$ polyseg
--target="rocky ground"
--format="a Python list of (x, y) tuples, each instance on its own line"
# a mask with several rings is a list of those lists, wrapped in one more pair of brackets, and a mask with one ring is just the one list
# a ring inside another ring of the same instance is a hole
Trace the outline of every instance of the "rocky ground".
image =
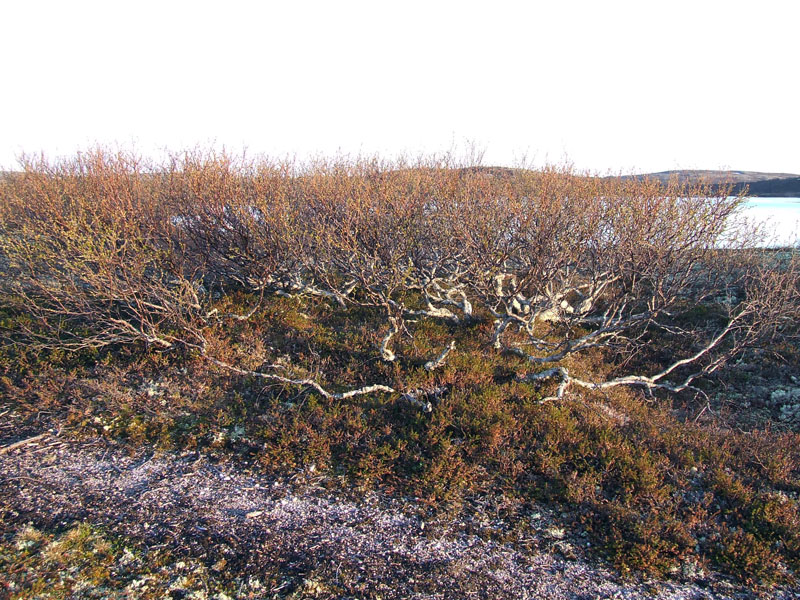
[[(415, 499), (390, 499), (372, 493), (357, 499), (329, 491), (323, 479), (312, 471), (281, 480), (261, 476), (240, 462), (219, 463), (201, 454), (154, 454), (149, 450), (134, 451), (99, 439), (77, 442), (58, 437), (56, 432), (46, 432), (44, 436), (12, 448), (7, 442), (0, 453), (0, 524), (7, 537), (26, 528), (52, 531), (87, 522), (144, 549), (168, 548), (175, 561), (166, 567), (167, 598), (206, 597), (181, 572), (191, 560), (227, 582), (227, 597), (406, 598), (660, 598), (681, 599), (754, 597), (753, 593), (710, 573), (683, 573), (683, 582), (624, 580), (607, 567), (590, 561), (580, 549), (587, 543), (559, 526), (556, 517), (545, 510), (531, 510), (529, 535), (493, 536), (507, 526), (476, 505), (475, 515), (432, 519)], [(107, 588), (100, 596), (143, 597), (154, 583), (141, 575), (118, 578), (116, 591)], [(0, 597), (24, 593), (10, 575), (0, 588)], [(800, 591), (784, 589), (767, 594), (775, 598), (800, 598)]]

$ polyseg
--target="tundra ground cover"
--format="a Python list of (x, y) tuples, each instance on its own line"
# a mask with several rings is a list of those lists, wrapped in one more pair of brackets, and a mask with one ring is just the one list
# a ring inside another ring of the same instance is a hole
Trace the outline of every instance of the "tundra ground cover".
[[(66, 162), (29, 161), (1, 181), (0, 240), (4, 402), (25, 424), (46, 417), (75, 436), (100, 436), (177, 451), (200, 449), (233, 459), (255, 460), (264, 472), (284, 475), (311, 470), (325, 474), (327, 485), (413, 497), (434, 511), (457, 514), (482, 494), (504, 494), (520, 512), (538, 502), (557, 508), (569, 527), (584, 534), (592, 549), (624, 571), (673, 575), (713, 568), (753, 585), (792, 584), (800, 554), (798, 435), (792, 421), (763, 397), (747, 398), (742, 364), (786, 388), (799, 363), (796, 343), (798, 306), (797, 260), (793, 253), (754, 250), (754, 232), (728, 227), (742, 200), (712, 188), (589, 178), (556, 168), (535, 172), (484, 169), (434, 162), (335, 161), (293, 165), (190, 152), (159, 166), (98, 151)], [(739, 415), (760, 408), (766, 419), (743, 427)]]

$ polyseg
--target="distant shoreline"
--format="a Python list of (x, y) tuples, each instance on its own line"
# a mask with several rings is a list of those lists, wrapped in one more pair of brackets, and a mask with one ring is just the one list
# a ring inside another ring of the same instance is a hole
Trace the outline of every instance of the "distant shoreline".
[(733, 192), (738, 194), (747, 187), (748, 195), (756, 197), (777, 198), (800, 197), (800, 177), (796, 178), (783, 180), (768, 180), (760, 182), (755, 182), (747, 184), (738, 184), (734, 185)]
[(746, 190), (749, 196), (760, 197), (800, 197), (800, 175), (784, 173), (768, 173), (744, 171), (694, 170), (674, 170), (661, 172), (637, 175), (623, 176), (623, 179), (635, 178), (640, 179), (657, 179), (665, 183), (676, 179), (682, 183), (706, 182), (718, 187), (733, 184), (733, 194), (738, 194)]

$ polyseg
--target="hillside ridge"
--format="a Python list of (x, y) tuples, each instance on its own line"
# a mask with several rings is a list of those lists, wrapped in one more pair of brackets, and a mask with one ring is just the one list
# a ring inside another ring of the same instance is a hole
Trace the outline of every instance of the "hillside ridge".
[(671, 170), (660, 172), (623, 176), (623, 179), (656, 179), (664, 183), (677, 179), (679, 183), (689, 183), (704, 182), (717, 186), (733, 184), (733, 193), (737, 194), (746, 191), (748, 195), (762, 197), (800, 197), (800, 175), (788, 173), (771, 173), (751, 171), (729, 170)]

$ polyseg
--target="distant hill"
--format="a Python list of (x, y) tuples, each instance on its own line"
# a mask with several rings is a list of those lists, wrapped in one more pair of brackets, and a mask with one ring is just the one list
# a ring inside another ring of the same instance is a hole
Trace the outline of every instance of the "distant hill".
[(647, 178), (656, 179), (665, 182), (676, 179), (682, 183), (704, 182), (717, 185), (734, 184), (734, 193), (738, 193), (746, 187), (749, 195), (764, 197), (800, 197), (800, 175), (785, 173), (768, 173), (748, 171), (694, 170), (672, 170), (660, 172), (638, 175), (625, 176), (624, 178)]
[[(793, 197), (800, 198), (800, 174), (782, 173), (769, 173), (750, 171), (726, 170), (670, 170), (659, 172), (621, 176), (622, 179), (656, 179), (664, 183), (676, 179), (680, 183), (690, 183), (703, 182), (715, 185), (733, 184), (733, 193), (737, 194), (746, 188), (749, 196), (768, 197)], [(463, 172), (480, 172), (487, 173), (499, 178), (508, 177), (521, 169), (515, 168), (492, 166), (462, 167)], [(0, 171), (0, 179), (15, 172), (13, 171)], [(607, 176), (611, 178), (618, 176)]]
[[(747, 188), (748, 195), (763, 197), (800, 197), (800, 174), (782, 173), (768, 173), (751, 171), (695, 170), (671, 170), (660, 172), (620, 176), (624, 179), (656, 179), (664, 183), (676, 179), (680, 183), (696, 183), (703, 182), (718, 186), (729, 184), (733, 184), (733, 193), (737, 194)], [(500, 178), (510, 176), (519, 170), (514, 168), (490, 166), (464, 168), (465, 172), (479, 172), (487, 173)], [(618, 176), (608, 176), (613, 178)]]

